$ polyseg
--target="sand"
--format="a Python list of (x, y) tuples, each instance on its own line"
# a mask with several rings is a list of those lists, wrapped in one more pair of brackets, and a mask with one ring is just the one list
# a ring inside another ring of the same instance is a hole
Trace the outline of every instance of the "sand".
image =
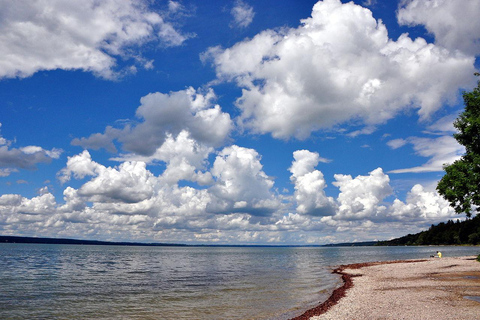
[(342, 274), (345, 282), (344, 287), (336, 289), (331, 298), (322, 305), (308, 311), (297, 319), (323, 320), (328, 319), (336, 320), (345, 319), (433, 319), (437, 320), (448, 319), (480, 319), (480, 301), (475, 301), (480, 299), (480, 262), (475, 261), (475, 257), (448, 257), (444, 258), (433, 258), (426, 260), (411, 260), (341, 266), (336, 272)]

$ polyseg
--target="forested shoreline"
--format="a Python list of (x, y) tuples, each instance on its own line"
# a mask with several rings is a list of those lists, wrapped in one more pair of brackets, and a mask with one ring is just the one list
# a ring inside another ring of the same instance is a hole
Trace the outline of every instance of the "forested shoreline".
[(480, 245), (480, 215), (478, 215), (473, 218), (462, 221), (458, 219), (456, 221), (450, 220), (431, 226), (428, 230), (420, 232), (416, 234), (411, 234), (398, 238), (386, 241), (380, 241), (375, 245), (382, 246), (420, 245)]

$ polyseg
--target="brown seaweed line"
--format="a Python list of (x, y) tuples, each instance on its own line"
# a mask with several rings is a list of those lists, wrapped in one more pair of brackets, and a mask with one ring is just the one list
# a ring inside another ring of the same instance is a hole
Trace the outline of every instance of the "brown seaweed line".
[(353, 277), (362, 276), (360, 275), (351, 275), (344, 272), (345, 269), (358, 269), (371, 266), (386, 264), (400, 263), (404, 263), (423, 262), (428, 260), (422, 259), (424, 260), (402, 260), (388, 261), (376, 262), (358, 263), (345, 265), (341, 265), (337, 268), (332, 271), (333, 274), (340, 274), (342, 278), (343, 282), (342, 286), (334, 290), (330, 297), (324, 302), (317, 306), (306, 311), (301, 315), (291, 319), (292, 320), (307, 320), (314, 316), (318, 316), (325, 313), (332, 307), (342, 298), (346, 295), (346, 291), (352, 287), (353, 287)]

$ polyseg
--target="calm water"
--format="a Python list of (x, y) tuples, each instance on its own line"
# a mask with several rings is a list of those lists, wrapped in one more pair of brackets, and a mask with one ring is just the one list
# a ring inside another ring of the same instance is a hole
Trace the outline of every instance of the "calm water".
[(328, 297), (332, 290), (341, 283), (337, 276), (330, 274), (331, 267), (340, 264), (370, 261), (418, 258), (427, 258), (439, 249), (445, 257), (480, 254), (480, 247), (360, 247), (338, 248), (273, 248), (171, 247), (131, 247), (17, 244), (0, 244), (0, 319), (287, 319), (298, 314)]

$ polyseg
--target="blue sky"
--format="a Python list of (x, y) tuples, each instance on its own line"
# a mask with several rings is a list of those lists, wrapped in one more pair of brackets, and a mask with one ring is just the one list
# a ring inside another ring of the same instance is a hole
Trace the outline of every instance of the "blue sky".
[(450, 1), (281, 1), (65, 1), (61, 0), (11, 1), (1, 2), (0, 31), (0, 234), (109, 240), (246, 244), (319, 244), (348, 241), (383, 240), (422, 230), (435, 223), (459, 217), (435, 191), (436, 182), (443, 176), (442, 165), (458, 159), (464, 151), (453, 138), (453, 121), (463, 109), (461, 91), (473, 89), (479, 64), (480, 4), (474, 0), (462, 2), (461, 7)]

